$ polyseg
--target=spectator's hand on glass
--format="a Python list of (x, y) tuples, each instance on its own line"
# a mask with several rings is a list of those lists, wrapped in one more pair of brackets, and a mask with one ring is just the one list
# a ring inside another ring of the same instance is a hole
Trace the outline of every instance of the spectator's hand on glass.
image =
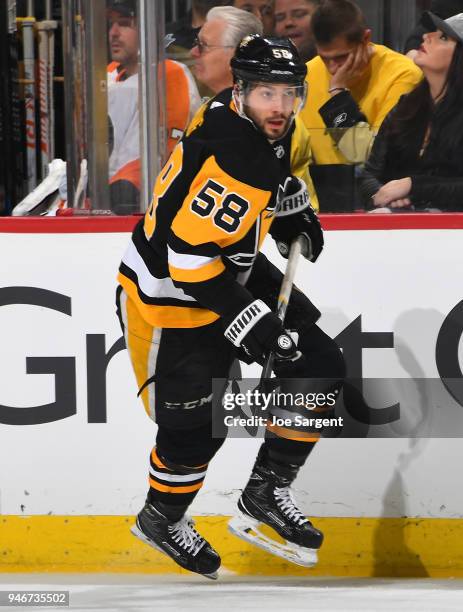
[(329, 89), (340, 88), (348, 88), (349, 84), (356, 81), (364, 72), (369, 64), (371, 58), (374, 53), (374, 49), (369, 43), (360, 43), (354, 50), (350, 52), (344, 63), (340, 64), (332, 74)]
[(411, 202), (408, 197), (410, 193), (412, 185), (411, 177), (407, 177), (402, 179), (390, 181), (381, 187), (379, 191), (373, 196), (373, 203), (375, 207), (382, 207), (389, 206), (392, 208), (401, 208), (410, 206)]

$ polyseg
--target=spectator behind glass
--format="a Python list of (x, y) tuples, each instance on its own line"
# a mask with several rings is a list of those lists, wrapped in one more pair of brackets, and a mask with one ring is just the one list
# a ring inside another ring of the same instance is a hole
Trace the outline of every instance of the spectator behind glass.
[[(432, 13), (444, 20), (463, 11), (463, 0), (432, 0), (431, 5), (429, 8)], [(418, 49), (422, 43), (422, 37), (427, 31), (425, 25), (426, 13), (423, 13), (419, 22), (412, 32), (409, 35), (405, 43), (404, 53), (413, 60), (416, 55)]]
[(274, 8), (275, 0), (234, 0), (233, 5), (235, 7), (252, 13), (262, 21), (263, 27), (263, 34), (266, 36), (273, 36), (275, 23), (274, 12)]
[(182, 19), (166, 25), (166, 46), (169, 58), (179, 61), (187, 65), (191, 65), (190, 51), (194, 45), (198, 33), (200, 29), (205, 22), (208, 11), (213, 7), (233, 4), (233, 0), (192, 0), (192, 7)]
[(192, 49), (191, 54), (195, 61), (193, 71), (199, 83), (207, 87), (214, 95), (227, 88), (232, 86), (233, 82), (230, 65), (230, 61), (239, 42), (246, 36), (253, 34), (262, 35), (263, 26), (261, 20), (251, 13), (234, 7), (215, 7), (208, 12), (206, 21), (198, 34), (197, 43)]
[(440, 209), (448, 211), (463, 210), (463, 12), (444, 21), (431, 13), (427, 13), (424, 20), (432, 32), (425, 34), (415, 62), (423, 71), (425, 79), (414, 91), (403, 97), (385, 120), (374, 144), (371, 155), (360, 177), (360, 188), (365, 201), (373, 207), (406, 210)]
[[(109, 45), (112, 62), (108, 65), (108, 111), (110, 127), (110, 147), (109, 168), (111, 209), (115, 212), (128, 214), (139, 211), (139, 198), (141, 179), (138, 98), (138, 61), (139, 43), (136, 10), (136, 0), (109, 0), (107, 4), (108, 9)], [(166, 84), (167, 136), (167, 152), (169, 155), (200, 104), (199, 94), (191, 73), (184, 65), (167, 59), (165, 64)]]
[(366, 160), (374, 137), (385, 117), (402, 95), (412, 90), (422, 78), (422, 73), (411, 60), (384, 46), (371, 43), (371, 30), (367, 28), (364, 17), (359, 7), (350, 0), (323, 0), (313, 14), (311, 23), (318, 56), (309, 62), (307, 75), (308, 95), (301, 117), (310, 134), (314, 159), (311, 171), (319, 198), (321, 212), (344, 211), (358, 208), (355, 175), (358, 166)]
[(312, 59), (317, 54), (310, 25), (311, 21), (311, 17), (321, 0), (275, 0), (275, 32), (277, 36), (287, 36), (292, 40), (298, 49), (302, 59), (306, 62)]

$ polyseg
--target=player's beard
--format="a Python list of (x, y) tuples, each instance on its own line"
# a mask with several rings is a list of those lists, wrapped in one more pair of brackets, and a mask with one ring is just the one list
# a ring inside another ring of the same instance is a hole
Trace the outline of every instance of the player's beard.
[[(285, 136), (291, 125), (293, 117), (293, 114), (287, 115), (281, 114), (261, 119), (255, 115), (249, 106), (245, 105), (244, 107), (244, 111), (246, 115), (254, 124), (266, 137), (267, 139), (272, 141), (279, 140)], [(280, 122), (280, 125), (272, 125), (272, 121)]]
[(270, 118), (271, 119), (265, 119), (259, 127), (264, 133), (268, 139), (273, 141), (278, 140), (284, 137), (288, 131), (291, 121), (292, 116), (286, 116), (282, 114), (282, 115)]

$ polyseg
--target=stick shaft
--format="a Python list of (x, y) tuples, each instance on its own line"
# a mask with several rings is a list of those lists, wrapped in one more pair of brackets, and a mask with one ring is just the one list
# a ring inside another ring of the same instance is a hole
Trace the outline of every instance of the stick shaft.
[[(277, 314), (283, 324), (292, 290), (295, 276), (300, 255), (306, 245), (307, 239), (301, 235), (292, 242), (289, 254), (286, 268), (278, 298), (277, 309)], [(261, 379), (269, 378), (271, 375), (274, 355), (270, 352), (265, 361)]]

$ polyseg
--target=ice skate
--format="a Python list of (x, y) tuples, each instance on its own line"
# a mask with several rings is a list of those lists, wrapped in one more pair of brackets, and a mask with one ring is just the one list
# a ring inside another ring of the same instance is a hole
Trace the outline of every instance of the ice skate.
[[(277, 474), (262, 461), (262, 453), (260, 453), (248, 483), (238, 502), (238, 513), (229, 523), (229, 530), (235, 535), (275, 555), (283, 558), (293, 563), (307, 567), (313, 567), (318, 561), (317, 552), (323, 541), (323, 536), (301, 512), (297, 507), (290, 488), (291, 480)], [(261, 523), (270, 526), (285, 540), (284, 544), (269, 537), (260, 530)]]
[(185, 516), (176, 522), (172, 522), (152, 505), (147, 502), (137, 517), (136, 523), (131, 529), (131, 533), (154, 548), (167, 555), (183, 568), (214, 580), (218, 578), (217, 571), (220, 566), (221, 560), (219, 555), (201, 535), (195, 530), (193, 520), (189, 517)]

